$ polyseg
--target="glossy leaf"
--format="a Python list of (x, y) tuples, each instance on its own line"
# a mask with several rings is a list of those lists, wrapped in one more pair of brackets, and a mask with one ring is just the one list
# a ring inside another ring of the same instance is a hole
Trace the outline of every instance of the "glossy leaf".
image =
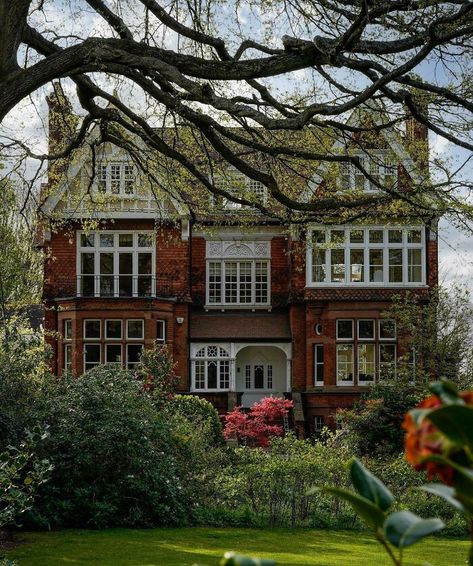
[(461, 502), (456, 498), (456, 494), (455, 489), (449, 486), (442, 484), (426, 484), (428, 485), (421, 486), (420, 489), (426, 492), (436, 495), (440, 497), (446, 501), (458, 510), (464, 512), (465, 509)]
[(385, 515), (381, 509), (367, 499), (355, 493), (343, 489), (328, 487), (320, 490), (340, 498), (349, 503), (365, 522), (371, 527), (375, 529), (379, 527), (384, 523)]
[(350, 476), (353, 484), (356, 490), (361, 496), (375, 504), (380, 509), (384, 511), (388, 510), (391, 506), (394, 500), (393, 496), (389, 489), (375, 476), (364, 467), (358, 459), (354, 458), (349, 462)]
[(431, 411), (425, 417), (436, 426), (440, 432), (448, 438), (452, 442), (458, 445), (467, 446), (473, 450), (473, 407), (464, 405), (447, 405)]
[(402, 511), (391, 514), (384, 523), (384, 532), (386, 537), (392, 544), (398, 548), (405, 548), (432, 534), (443, 529), (445, 525), (440, 519), (424, 519), (408, 511)]
[(438, 396), (444, 405), (457, 404), (464, 404), (464, 400), (459, 397), (457, 388), (453, 383), (447, 380), (443, 380), (435, 382), (430, 385), (430, 389), (434, 394)]
[(270, 559), (264, 559), (254, 558), (234, 553), (235, 552), (226, 552), (223, 558), (220, 562), (220, 566), (275, 566), (276, 562)]

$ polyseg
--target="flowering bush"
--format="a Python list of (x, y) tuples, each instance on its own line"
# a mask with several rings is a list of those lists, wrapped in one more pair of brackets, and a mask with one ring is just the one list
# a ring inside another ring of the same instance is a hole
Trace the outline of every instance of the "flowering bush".
[(276, 422), (284, 418), (293, 406), (293, 402), (282, 398), (274, 397), (266, 397), (259, 402), (254, 404), (248, 413), (242, 412), (242, 407), (238, 406), (232, 411), (225, 416), (225, 424), (224, 435), (226, 439), (236, 439), (241, 443), (247, 444), (248, 442), (253, 443), (261, 447), (265, 447), (269, 445), (271, 437), (283, 435), (283, 427)]

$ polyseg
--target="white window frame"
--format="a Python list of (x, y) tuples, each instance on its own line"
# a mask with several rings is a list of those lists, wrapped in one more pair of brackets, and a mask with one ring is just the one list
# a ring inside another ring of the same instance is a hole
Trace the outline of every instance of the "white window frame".
[[(208, 345), (200, 347), (191, 360), (191, 389), (195, 392), (214, 392), (218, 391), (223, 392), (229, 391), (232, 379), (232, 369), (233, 363), (228, 349), (218, 344), (208, 344)], [(209, 388), (208, 383), (208, 368), (210, 363), (216, 363), (217, 373), (217, 388)], [(204, 364), (204, 388), (196, 388), (196, 364), (201, 362)], [(228, 387), (220, 387), (221, 379), (221, 373), (222, 369), (221, 362), (224, 362), (228, 364)], [(209, 348), (213, 348), (217, 347), (217, 355), (215, 356), (209, 354)], [(204, 355), (199, 355), (202, 351), (204, 349)], [(225, 351), (225, 356), (220, 352)]]
[[(127, 319), (126, 322), (126, 333), (125, 340), (128, 341), (143, 341), (144, 339), (145, 332), (145, 328), (144, 319), (140, 319), (136, 318), (137, 319)], [(142, 333), (141, 337), (130, 337), (129, 334), (129, 323), (131, 322), (141, 322), (142, 332)]]
[[(72, 344), (71, 340), (70, 340), (63, 342), (63, 371), (66, 372), (71, 372), (72, 368), (72, 360), (73, 356), (72, 349)], [(70, 353), (68, 353), (68, 350), (70, 350)]]
[[(206, 263), (206, 308), (210, 307), (245, 308), (255, 308), (259, 307), (266, 308), (271, 305), (271, 263), (270, 259), (250, 258), (235, 258), (217, 259), (208, 259)], [(251, 263), (251, 302), (240, 302), (240, 263)], [(227, 263), (237, 263), (237, 273), (236, 277), (237, 283), (237, 298), (236, 302), (226, 302), (225, 298), (225, 294), (227, 283), (225, 267)], [(256, 302), (256, 263), (261, 263), (266, 265), (267, 273), (266, 272), (267, 282), (267, 302)], [(210, 263), (215, 263), (220, 264), (220, 302), (210, 302)]]
[[(90, 370), (88, 369), (93, 369), (93, 367), (97, 367), (97, 366), (102, 364), (102, 345), (101, 343), (90, 341), (92, 342), (89, 342), (83, 343), (83, 366), (84, 372)], [(98, 346), (99, 350), (99, 362), (94, 364), (92, 368), (87, 368), (86, 355), (86, 350), (87, 346)]]
[(133, 366), (130, 367), (129, 356), (129, 347), (132, 346), (141, 346), (141, 351), (145, 348), (143, 341), (139, 342), (139, 341), (136, 342), (127, 342), (125, 345), (125, 350), (126, 356), (125, 363), (125, 367), (127, 370), (131, 370), (140, 362), (133, 362)]
[[(315, 415), (314, 418), (314, 432), (317, 433), (321, 433), (325, 427), (325, 419), (323, 415)], [(318, 419), (321, 419), (321, 427), (319, 421), (318, 423)]]
[[(124, 339), (123, 334), (123, 320), (121, 319), (105, 319), (104, 327), (105, 329), (105, 340), (110, 341), (121, 341)], [(120, 324), (120, 330), (121, 328), (120, 337), (116, 338), (108, 336), (107, 331), (107, 323), (110, 322), (119, 322)]]
[(62, 338), (64, 342), (66, 341), (70, 342), (72, 339), (72, 319), (64, 319), (63, 322), (63, 336)]
[(387, 364), (389, 362), (382, 362), (381, 349), (386, 346), (394, 346), (394, 368), (393, 377), (396, 378), (397, 374), (397, 364), (398, 352), (397, 343), (392, 340), (390, 341), (383, 341), (378, 344), (378, 360), (379, 358), (378, 367), (378, 378), (377, 383), (383, 383), (382, 373), (381, 369), (383, 365)]
[[(324, 384), (324, 378), (325, 366), (324, 368), (325, 345), (322, 343), (314, 343), (314, 386), (320, 386)], [(317, 380), (318, 370), (319, 367), (322, 367), (322, 380)], [(322, 350), (322, 360), (319, 359), (318, 350), (321, 346)]]
[[(403, 287), (426, 287), (426, 227), (420, 225), (398, 226), (382, 226), (376, 225), (368, 226), (346, 225), (326, 227), (319, 225), (314, 225), (309, 228), (307, 236), (306, 277), (306, 287), (311, 288), (338, 287), (392, 287), (396, 288)], [(319, 244), (320, 248), (325, 251), (325, 280), (320, 282), (313, 281), (313, 252), (314, 246), (312, 236), (314, 231), (320, 231), (325, 234), (325, 243)], [(389, 252), (393, 249), (402, 249), (402, 281), (396, 282), (389, 282)], [(363, 267), (364, 271), (363, 281), (350, 281), (350, 250), (362, 250), (364, 259)], [(409, 282), (408, 252), (411, 248), (421, 250), (421, 282)], [(381, 281), (370, 281), (370, 273), (369, 250), (383, 250), (383, 276)], [(331, 281), (332, 253), (333, 249), (342, 249), (344, 253), (344, 274), (343, 281)], [(344, 231), (344, 243), (331, 245), (329, 237), (331, 229)], [(369, 230), (376, 230), (383, 231), (383, 243), (369, 243)], [(389, 230), (402, 230), (402, 243), (392, 243), (388, 242)], [(363, 231), (364, 236), (363, 243), (350, 243), (350, 231)], [(420, 230), (422, 240), (418, 243), (408, 242), (408, 233), (413, 230)]]
[(156, 342), (159, 344), (165, 344), (166, 342), (166, 320), (164, 319), (157, 319), (156, 324)]
[[(95, 193), (115, 196), (119, 196), (123, 198), (136, 198), (138, 182), (137, 167), (134, 161), (114, 158), (109, 160), (99, 160), (96, 165), (95, 176), (93, 187)], [(119, 174), (118, 178), (119, 188), (118, 192), (112, 192), (112, 167), (119, 167)], [(132, 181), (133, 192), (127, 192), (127, 181)], [(126, 173), (127, 167), (132, 167), (132, 178)], [(105, 180), (105, 191), (101, 190), (100, 186)], [(105, 175), (102, 174), (105, 170)]]
[[(372, 318), (364, 318), (362, 319), (357, 319), (357, 340), (363, 342), (371, 342), (375, 340), (376, 336), (376, 320)], [(360, 322), (372, 322), (373, 329), (373, 333), (371, 337), (367, 338), (364, 338), (360, 337)]]
[[(101, 340), (102, 338), (102, 319), (84, 319), (83, 322), (83, 340), (93, 340), (91, 341), (97, 340)], [(99, 336), (91, 337), (87, 336), (86, 331), (86, 323), (88, 322), (99, 322), (100, 334)]]
[[(156, 296), (156, 236), (154, 231), (150, 230), (100, 230), (89, 232), (77, 231), (77, 260), (76, 264), (77, 274), (77, 295), (82, 296), (81, 288), (82, 278), (93, 278), (94, 282), (93, 289), (93, 295), (83, 295), (89, 297), (121, 297), (120, 290), (119, 253), (132, 253), (132, 292), (131, 297)], [(101, 294), (100, 253), (112, 253), (114, 257), (114, 273), (103, 277), (113, 278), (113, 294)], [(151, 272), (149, 276), (151, 280), (150, 294), (139, 294), (139, 277), (147, 277), (149, 274), (139, 274), (138, 264), (139, 260), (138, 253), (151, 253)], [(82, 274), (82, 253), (94, 254), (94, 274)], [(133, 245), (129, 247), (119, 247), (119, 238), (120, 234), (131, 234)], [(113, 235), (114, 242), (112, 247), (101, 247), (100, 242), (100, 235)], [(152, 236), (152, 246), (139, 246), (139, 238), (141, 234)], [(94, 234), (94, 246), (81, 246), (82, 235), (91, 235)]]
[[(392, 188), (397, 184), (399, 175), (399, 164), (391, 151), (378, 149), (369, 152), (359, 151), (352, 154), (352, 157), (357, 157), (360, 161), (361, 166), (371, 175), (378, 178), (381, 185), (384, 186), (388, 177), (394, 177), (394, 181), (388, 188)], [(341, 191), (353, 190), (357, 189), (369, 193), (381, 192), (383, 190), (374, 185), (371, 185), (371, 181), (353, 164), (349, 161), (340, 163), (340, 169), (339, 186)], [(363, 187), (356, 187), (358, 179), (362, 178)], [(394, 166), (394, 173), (387, 172)]]
[[(104, 357), (104, 365), (112, 365), (116, 366), (123, 367), (123, 344), (120, 342), (106, 342), (105, 344)], [(115, 347), (120, 346), (120, 362), (108, 362), (107, 357), (108, 359), (108, 348), (112, 346)]]
[[(234, 168), (229, 168), (224, 172), (215, 174), (214, 177), (209, 179), (218, 188), (225, 191), (235, 197), (250, 200), (255, 195), (259, 196), (254, 200), (266, 207), (268, 199), (268, 191), (266, 186), (262, 183), (246, 176), (238, 170)], [(254, 207), (235, 202), (224, 197), (221, 201), (221, 208), (228, 210), (251, 209)], [(212, 205), (218, 207), (219, 197), (212, 196)]]
[[(355, 339), (355, 328), (354, 319), (347, 319), (339, 318), (341, 319), (336, 319), (336, 340), (338, 341), (349, 342), (353, 342)], [(340, 337), (339, 334), (338, 328), (338, 324), (339, 320), (341, 322), (351, 322), (352, 329), (352, 333), (351, 337), (347, 338)]]
[[(355, 382), (355, 345), (352, 341), (350, 342), (346, 342), (336, 343), (336, 368), (337, 376), (336, 374), (337, 382), (337, 386), (353, 386)], [(351, 367), (351, 371), (352, 379), (350, 380), (339, 380), (339, 358), (338, 354), (339, 348), (344, 348), (350, 346), (352, 353)]]
[[(274, 367), (272, 363), (269, 364), (262, 362), (256, 363), (245, 364), (245, 392), (271, 392), (274, 388)], [(255, 388), (254, 376), (255, 368), (258, 367), (263, 367), (263, 388)], [(248, 380), (250, 384), (248, 387)]]
[[(397, 325), (396, 320), (392, 319), (385, 318), (381, 318), (379, 319), (378, 320), (378, 335), (379, 341), (384, 342), (393, 342), (397, 341)], [(394, 336), (390, 337), (381, 337), (381, 326), (382, 322), (393, 323), (394, 327)]]
[[(376, 384), (377, 380), (378, 373), (377, 369), (378, 369), (377, 361), (376, 342), (372, 341), (362, 341), (357, 343), (356, 355), (357, 371), (357, 384), (361, 386), (367, 386)], [(374, 357), (373, 366), (373, 380), (361, 380), (360, 377), (361, 364), (360, 363), (360, 347), (368, 347), (373, 346), (373, 353)]]

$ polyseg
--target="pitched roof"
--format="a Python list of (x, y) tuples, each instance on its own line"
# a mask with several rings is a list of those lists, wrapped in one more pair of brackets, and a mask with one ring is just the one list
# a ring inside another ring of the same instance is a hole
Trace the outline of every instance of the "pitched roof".
[(190, 341), (205, 340), (218, 340), (273, 341), (291, 341), (291, 335), (288, 314), (233, 312), (222, 313), (197, 313), (191, 314), (190, 325)]

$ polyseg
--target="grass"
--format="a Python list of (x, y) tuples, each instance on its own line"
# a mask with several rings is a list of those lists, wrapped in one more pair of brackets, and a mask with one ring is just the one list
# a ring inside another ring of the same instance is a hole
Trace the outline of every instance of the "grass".
[[(143, 530), (113, 529), (104, 531), (70, 530), (46, 533), (27, 533), (22, 536), (23, 543), (7, 554), (9, 558), (18, 560), (21, 566), (91, 565), (98, 564), (102, 566), (168, 566), (217, 565), (224, 552), (230, 550), (261, 557), (270, 557), (276, 559), (279, 565), (302, 566), (387, 566), (391, 564), (384, 556), (384, 551), (368, 534), (314, 530), (205, 528), (178, 528)], [(454, 566), (466, 564), (468, 540), (430, 539), (405, 551), (405, 566), (423, 566), (427, 561), (434, 566)]]

